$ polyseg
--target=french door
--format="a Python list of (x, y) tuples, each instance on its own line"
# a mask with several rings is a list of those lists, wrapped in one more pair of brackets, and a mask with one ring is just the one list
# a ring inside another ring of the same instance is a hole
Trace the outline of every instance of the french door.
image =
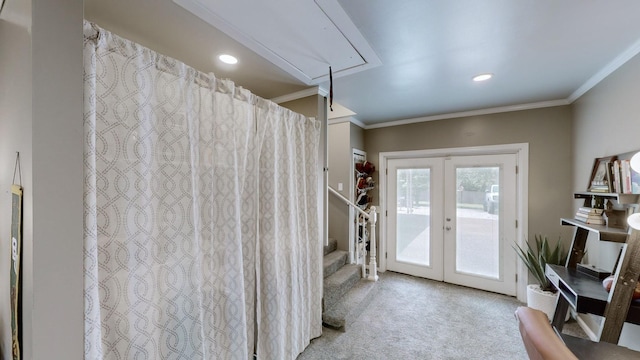
[(387, 246), (387, 269), (413, 275), (510, 295), (516, 295), (516, 261), (515, 252), (511, 247), (516, 237), (516, 155), (510, 154), (426, 158), (392, 159), (387, 160), (387, 200), (386, 232)]
[(444, 180), (442, 176), (444, 163), (441, 159), (419, 158), (397, 159), (389, 160), (387, 166), (387, 198), (387, 237), (388, 241), (387, 254), (387, 268), (394, 271), (442, 281), (444, 272), (443, 241), (434, 240), (443, 238), (443, 190)]

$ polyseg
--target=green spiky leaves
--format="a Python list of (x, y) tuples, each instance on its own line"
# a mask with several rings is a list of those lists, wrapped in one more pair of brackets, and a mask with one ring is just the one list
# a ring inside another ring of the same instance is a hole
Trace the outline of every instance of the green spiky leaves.
[(528, 241), (526, 250), (514, 243), (514, 248), (521, 259), (539, 283), (542, 290), (555, 292), (556, 291), (552, 284), (545, 276), (545, 270), (546, 264), (565, 265), (567, 258), (567, 254), (564, 250), (560, 238), (553, 246), (549, 243), (548, 238), (539, 234), (535, 234), (535, 250)]

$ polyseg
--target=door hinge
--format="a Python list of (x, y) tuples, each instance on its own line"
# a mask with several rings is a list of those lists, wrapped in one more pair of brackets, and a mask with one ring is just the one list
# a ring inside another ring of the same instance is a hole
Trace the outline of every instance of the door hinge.
[(515, 220), (515, 227), (517, 230), (518, 226), (518, 220)]
[(388, 215), (388, 211), (386, 209), (385, 211), (385, 217), (389, 216)]
[(388, 175), (388, 168), (385, 168), (385, 175)]
[(518, 280), (518, 276), (519, 275), (515, 274), (515, 281), (517, 284)]
[(388, 253), (386, 251), (385, 253), (385, 259), (387, 259), (387, 257)]
[(518, 174), (519, 172), (519, 168), (516, 164), (515, 171), (515, 173)]

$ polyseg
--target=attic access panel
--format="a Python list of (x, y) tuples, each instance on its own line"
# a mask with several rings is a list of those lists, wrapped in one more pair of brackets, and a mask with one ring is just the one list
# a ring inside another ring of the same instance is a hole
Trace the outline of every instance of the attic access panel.
[(315, 85), (329, 80), (329, 66), (331, 65), (335, 78), (380, 65), (379, 59), (343, 9), (336, 0), (272, 0), (268, 1), (252, 0), (172, 0), (176, 3), (276, 65), (301, 81), (308, 85)]

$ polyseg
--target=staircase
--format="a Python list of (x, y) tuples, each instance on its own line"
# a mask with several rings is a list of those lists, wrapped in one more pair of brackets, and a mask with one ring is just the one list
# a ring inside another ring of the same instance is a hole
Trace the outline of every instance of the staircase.
[(377, 290), (377, 282), (361, 279), (361, 265), (347, 264), (348, 255), (346, 251), (337, 250), (337, 241), (329, 238), (329, 245), (324, 247), (324, 258), (323, 262), (324, 276), (323, 317), (323, 325), (345, 331), (347, 325), (354, 322), (371, 301)]

